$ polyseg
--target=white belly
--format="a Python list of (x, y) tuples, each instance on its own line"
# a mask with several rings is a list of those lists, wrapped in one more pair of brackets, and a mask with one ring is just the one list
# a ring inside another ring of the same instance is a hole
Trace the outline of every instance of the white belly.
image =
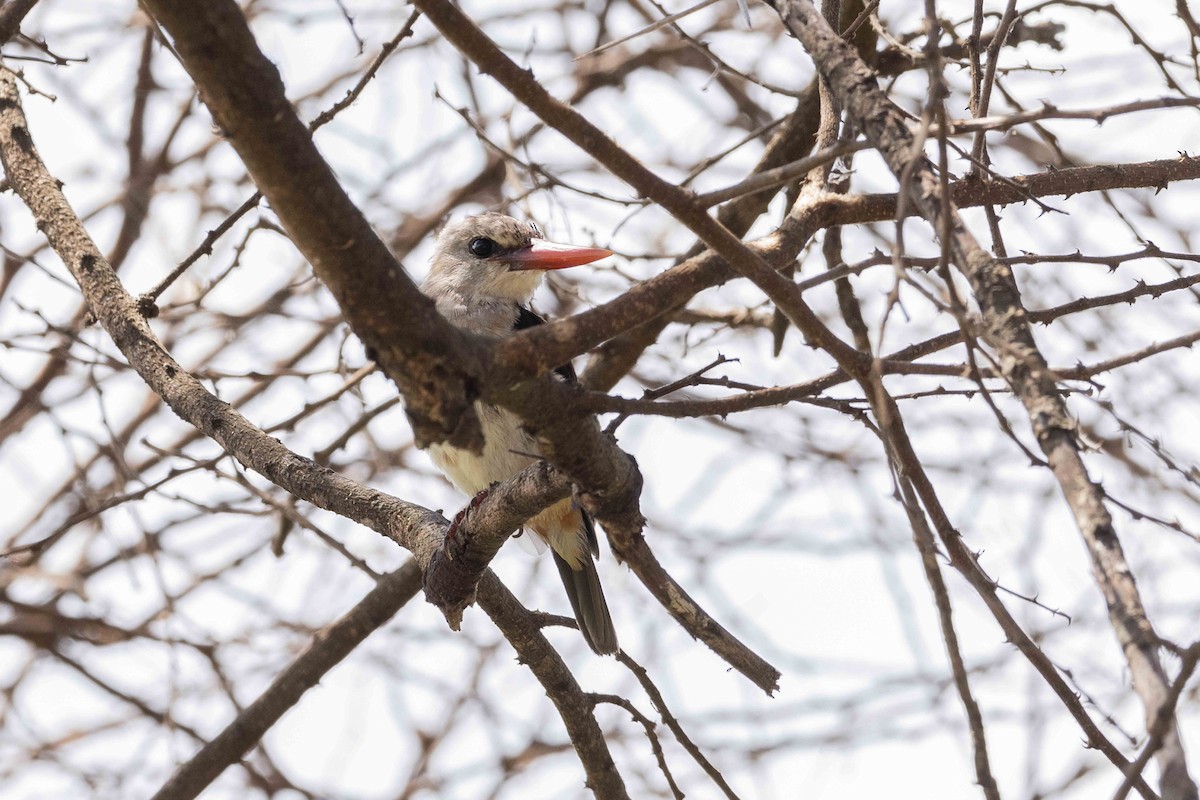
[(518, 419), (508, 411), (476, 402), (475, 407), (481, 423), (485, 439), (485, 446), (481, 455), (443, 444), (432, 445), (427, 451), (434, 463), (460, 491), (471, 496), (489, 487), (492, 483), (505, 480), (536, 460), (536, 442), (521, 429)]

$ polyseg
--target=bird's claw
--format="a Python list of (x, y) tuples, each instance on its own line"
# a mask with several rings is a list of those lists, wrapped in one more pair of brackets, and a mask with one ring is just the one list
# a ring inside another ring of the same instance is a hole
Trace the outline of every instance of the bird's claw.
[(482, 490), (475, 495), (464, 508), (458, 511), (450, 523), (445, 538), (447, 542), (453, 539), (464, 522), (471, 510), (478, 507), (487, 498), (490, 493), (490, 488)]

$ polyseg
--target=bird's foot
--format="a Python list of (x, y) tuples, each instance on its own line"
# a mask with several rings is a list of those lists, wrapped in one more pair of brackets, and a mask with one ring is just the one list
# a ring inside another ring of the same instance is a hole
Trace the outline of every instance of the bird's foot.
[(478, 507), (487, 498), (490, 493), (490, 488), (482, 490), (476, 494), (466, 506), (456, 513), (447, 530), (445, 540), (448, 542), (455, 537), (459, 529), (466, 519), (471, 510)]

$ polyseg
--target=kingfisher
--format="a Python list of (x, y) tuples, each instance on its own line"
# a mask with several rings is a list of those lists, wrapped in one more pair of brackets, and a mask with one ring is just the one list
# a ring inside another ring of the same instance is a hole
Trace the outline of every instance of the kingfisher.
[[(530, 309), (530, 302), (547, 271), (588, 264), (613, 254), (610, 250), (548, 242), (535, 224), (494, 212), (466, 218), (449, 225), (438, 235), (428, 274), (420, 289), (435, 302), (437, 309), (452, 325), (483, 336), (500, 338), (546, 322)], [(525, 523), (537, 542), (548, 544), (582, 635), (593, 651), (604, 656), (618, 651), (617, 637), (596, 568), (599, 549), (594, 520), (569, 497), (544, 510)], [(525, 429), (519, 417), (505, 409), (477, 401), (474, 406), (484, 434), (484, 448), (479, 454), (440, 442), (426, 449), (434, 463), (460, 491), (474, 498), (486, 493), (493, 483), (502, 482), (537, 460), (539, 449), (536, 439)], [(570, 362), (554, 369), (555, 378), (569, 384), (578, 381)]]

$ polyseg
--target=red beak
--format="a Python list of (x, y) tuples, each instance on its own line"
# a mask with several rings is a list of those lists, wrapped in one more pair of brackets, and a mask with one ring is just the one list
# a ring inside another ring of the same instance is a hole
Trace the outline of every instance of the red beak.
[(510, 263), (512, 270), (554, 270), (587, 264), (611, 255), (611, 250), (562, 244), (534, 238), (528, 247), (520, 248), (503, 259)]

